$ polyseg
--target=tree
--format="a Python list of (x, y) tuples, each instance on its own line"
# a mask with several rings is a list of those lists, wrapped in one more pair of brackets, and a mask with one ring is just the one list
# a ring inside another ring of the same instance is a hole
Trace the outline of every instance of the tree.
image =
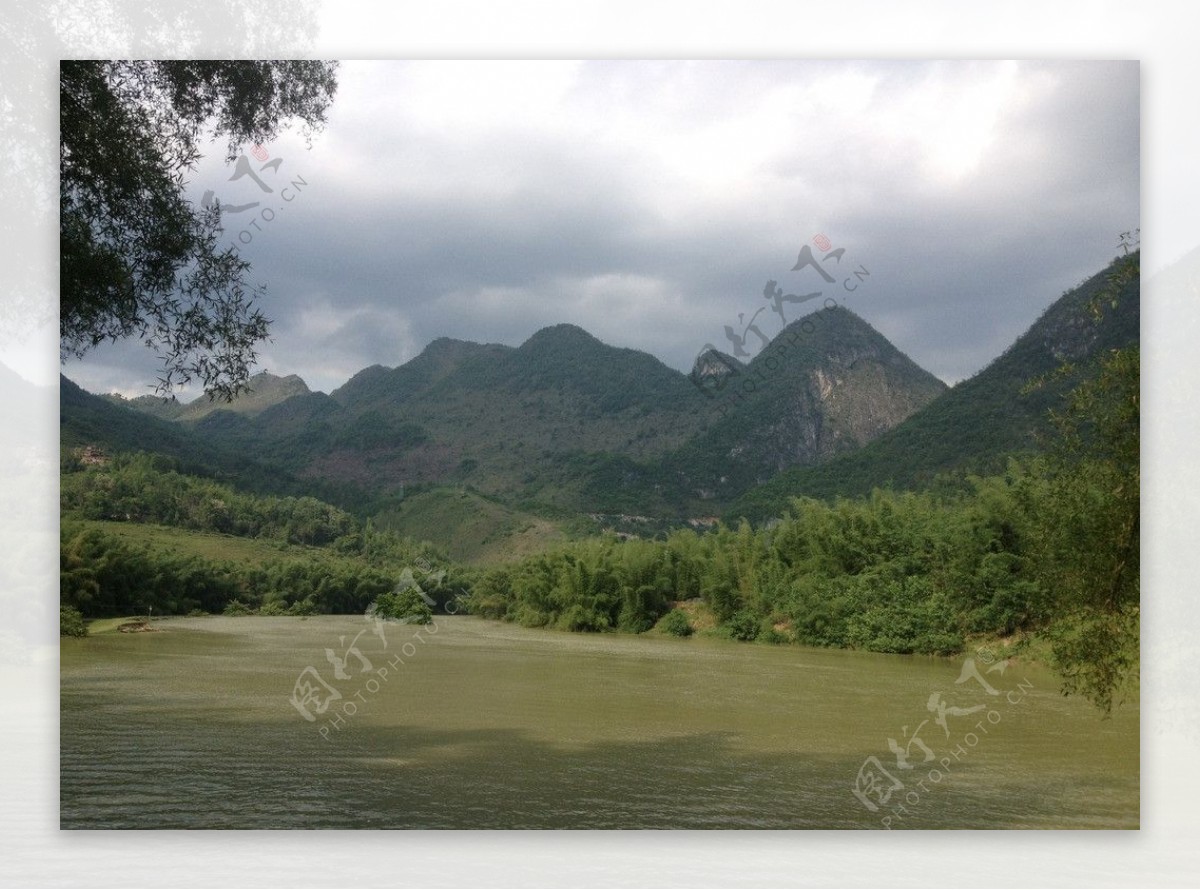
[(1064, 691), (1084, 694), (1106, 712), (1138, 667), (1140, 595), (1139, 574), (1139, 349), (1135, 346), (1113, 351), (1103, 358), (1098, 374), (1071, 392), (1067, 411), (1057, 418), (1063, 435), (1059, 449), (1051, 455), (1051, 473), (1041, 542), (1046, 556), (1044, 572), (1057, 614), (1063, 617), (1050, 631), (1053, 662), (1064, 678)]
[(379, 596), (371, 606), (368, 614), (375, 615), (381, 618), (397, 620), (407, 623), (420, 624), (429, 624), (432, 620), (432, 611), (416, 589), (410, 587), (403, 590), (387, 592)]
[[(1063, 692), (1083, 694), (1107, 713), (1138, 669), (1140, 612), (1140, 349), (1135, 345), (1109, 351), (1100, 357), (1095, 371), (1068, 395), (1065, 410), (1052, 416), (1060, 436), (1049, 456), (1050, 473), (1039, 542), (1042, 551), (1043, 573), (1055, 614), (1063, 617), (1049, 630), (1054, 665), (1064, 677)], [(1124, 288), (1139, 280), (1140, 252), (1121, 258), (1108, 286), (1091, 305), (1098, 317), (1106, 300), (1114, 306)]]
[(81, 357), (100, 343), (137, 336), (158, 353), (164, 365), (158, 391), (167, 395), (175, 386), (197, 378), (211, 396), (229, 400), (244, 389), (256, 356), (255, 345), (266, 338), (269, 322), (254, 305), (262, 289), (248, 284), (249, 265), (232, 247), (219, 248), (220, 204), (196, 209), (184, 195), (184, 177), (201, 156), (196, 144), (203, 134), (227, 138), (230, 162), (245, 142), (267, 142), (293, 119), (302, 119), (307, 136), (322, 126), (336, 87), (336, 63), (308, 61), (69, 61), (60, 64), (60, 345), (62, 357)]
[(687, 637), (692, 635), (694, 630), (686, 613), (679, 609), (673, 609), (661, 620), (660, 627), (665, 633), (679, 637)]
[(63, 605), (60, 608), (60, 636), (83, 637), (88, 636), (88, 630), (82, 614), (74, 607)]

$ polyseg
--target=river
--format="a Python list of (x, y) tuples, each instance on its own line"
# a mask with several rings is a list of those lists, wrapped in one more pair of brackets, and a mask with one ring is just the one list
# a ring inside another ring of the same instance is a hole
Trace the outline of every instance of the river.
[(61, 642), (61, 827), (66, 828), (1134, 828), (1139, 826), (1139, 718), (1136, 702), (1105, 719), (1085, 700), (1060, 696), (1055, 676), (1037, 666), (995, 663), (985, 652), (968, 661), (651, 636), (589, 635), (527, 629), (471, 617), (441, 617), (433, 627), (370, 624), (360, 616), (306, 618), (216, 617), (158, 620), (159, 633), (105, 633)]

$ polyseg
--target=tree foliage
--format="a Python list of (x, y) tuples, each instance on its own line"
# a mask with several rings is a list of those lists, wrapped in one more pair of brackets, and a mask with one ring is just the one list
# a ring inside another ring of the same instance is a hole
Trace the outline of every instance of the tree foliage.
[[(1136, 487), (1107, 486), (1117, 475), (1098, 474), (1093, 463), (1075, 464), (1069, 473), (1045, 460), (1011, 462), (1004, 475), (971, 479), (970, 490), (945, 493), (876, 491), (869, 497), (828, 502), (796, 498), (789, 515), (768, 527), (723, 526), (702, 535), (685, 529), (661, 541), (592, 539), (487, 571), (475, 583), (469, 603), (473, 613), (528, 625), (574, 630), (644, 630), (646, 620), (665, 616), (658, 626), (670, 633), (691, 629), (686, 615), (671, 604), (699, 597), (718, 622), (716, 632), (736, 640), (782, 642), (903, 654), (954, 655), (973, 637), (1025, 637), (1039, 632), (1049, 635), (1066, 690), (1084, 693), (1104, 709), (1112, 704), (1103, 691), (1108, 680), (1119, 678), (1136, 659), (1127, 636), (1136, 601), (1136, 552), (1122, 562), (1122, 547), (1135, 547)], [(1112, 608), (1103, 593), (1119, 581)], [(1085, 486), (1076, 474), (1084, 465), (1092, 481)]]
[(432, 620), (432, 611), (416, 589), (410, 587), (405, 589), (389, 591), (379, 596), (368, 609), (368, 613), (382, 618), (417, 624), (429, 624)]
[(663, 632), (676, 637), (689, 637), (695, 632), (686, 613), (679, 609), (673, 609), (664, 616), (659, 625)]
[(87, 636), (88, 632), (84, 618), (78, 609), (65, 605), (60, 607), (60, 636), (82, 637)]
[(1045, 510), (1040, 541), (1042, 572), (1053, 594), (1055, 612), (1063, 617), (1051, 633), (1055, 666), (1064, 677), (1064, 691), (1084, 694), (1107, 712), (1138, 672), (1140, 616), (1140, 487), (1139, 406), (1140, 354), (1136, 346), (1105, 355), (1098, 374), (1073, 391), (1067, 411), (1055, 419), (1062, 432), (1059, 446), (1050, 458), (1052, 495), (1044, 501)]
[(141, 522), (255, 538), (272, 538), (298, 544), (321, 546), (345, 539), (359, 528), (356, 520), (348, 513), (312, 497), (263, 497), (247, 494), (214, 481), (180, 473), (175, 462), (165, 456), (142, 454), (118, 454), (105, 463), (61, 475), (60, 500), (63, 512), (83, 519)]
[[(257, 497), (216, 482), (179, 473), (173, 461), (160, 455), (118, 455), (101, 464), (69, 468), (62, 476), (63, 517), (60, 554), (60, 603), (90, 617), (143, 614), (152, 606), (158, 614), (181, 615), (193, 612), (272, 615), (362, 612), (370, 603), (394, 589), (406, 569), (416, 566), (437, 579), (437, 583), (421, 582), (439, 605), (459, 596), (467, 582), (432, 546), (403, 538), (311, 497)], [(188, 535), (194, 531), (261, 540), (264, 557), (250, 561), (227, 557), (219, 544), (223, 539)], [(122, 537), (95, 520), (171, 527), (185, 531), (156, 542), (155, 535)]]
[(291, 118), (301, 119), (309, 133), (321, 126), (336, 87), (334, 63), (303, 61), (117, 61), (66, 60), (60, 68), (60, 343), (63, 356), (82, 356), (102, 342), (136, 336), (156, 351), (164, 363), (159, 389), (167, 394), (177, 385), (198, 378), (210, 394), (230, 399), (243, 389), (256, 356), (255, 345), (267, 337), (268, 321), (254, 305), (262, 290), (248, 283), (249, 264), (231, 247), (220, 247), (220, 205), (196, 209), (184, 194), (185, 177), (200, 157), (198, 142), (204, 134), (227, 138), (230, 161), (243, 143), (269, 141)]
[(254, 563), (210, 558), (134, 544), (87, 524), (69, 520), (62, 525), (60, 559), (60, 602), (91, 618), (144, 614), (151, 608), (159, 615), (185, 615), (194, 612), (238, 614), (258, 613), (268, 615), (362, 612), (375, 598), (390, 590), (395, 582), (395, 572), (328, 551), (288, 554)]

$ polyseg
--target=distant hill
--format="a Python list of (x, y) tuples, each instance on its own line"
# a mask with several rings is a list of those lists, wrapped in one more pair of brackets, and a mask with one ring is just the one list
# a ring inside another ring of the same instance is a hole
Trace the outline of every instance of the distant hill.
[[(206, 435), (193, 424), (168, 421), (131, 406), (132, 401), (90, 394), (64, 376), (60, 376), (59, 403), (59, 428), (60, 446), (65, 456), (91, 447), (103, 454), (140, 451), (162, 455), (175, 463), (181, 472), (217, 479), (252, 493), (287, 495), (310, 494), (348, 509), (361, 507), (372, 500), (372, 492), (358, 487), (321, 480), (299, 478), (282, 464), (257, 452), (238, 447), (226, 437)], [(199, 422), (220, 424), (221, 417), (245, 422), (246, 417), (228, 412), (216, 412)]]
[(978, 375), (950, 389), (910, 360), (861, 317), (841, 308), (820, 310), (793, 323), (746, 363), (711, 348), (700, 355), (690, 376), (674, 370), (647, 353), (610, 346), (574, 325), (555, 325), (536, 332), (519, 347), (438, 338), (403, 366), (365, 368), (332, 394), (310, 391), (300, 378), (257, 374), (250, 393), (228, 405), (200, 400), (186, 405), (95, 396), (62, 379), (60, 433), (64, 448), (159, 452), (197, 471), (256, 492), (310, 494), (445, 546), (464, 559), (492, 560), (561, 536), (577, 522), (611, 524), (594, 516), (616, 516), (634, 532), (704, 517), (765, 519), (783, 513), (793, 496), (863, 495), (876, 486), (923, 487), (944, 475), (1001, 470), (1007, 455), (1037, 448), (1047, 415), (1073, 381), (1065, 378), (1028, 390), (1029, 382), (1073, 360), (1083, 370), (1100, 351), (1138, 341), (1139, 291), (1135, 281), (1098, 318), (1092, 310), (1115, 267), (1110, 267), (1054, 302), (1022, 337)]
[(987, 368), (957, 386), (863, 448), (817, 466), (787, 470), (765, 484), (748, 491), (726, 512), (726, 519), (763, 519), (783, 513), (791, 497), (802, 495), (822, 498), (865, 494), (875, 487), (911, 488), (930, 484), (939, 473), (958, 472), (988, 473), (1002, 470), (1007, 455), (1039, 449), (1039, 436), (1049, 432), (1048, 410), (1060, 404), (1065, 390), (1079, 382), (1078, 375), (1029, 389), (1030, 381), (1055, 371), (1065, 362), (1077, 363), (1084, 372), (1089, 359), (1106, 350), (1128, 345), (1139, 341), (1140, 287), (1136, 279), (1121, 290), (1115, 305), (1098, 299), (1119, 263), (1128, 261), (1122, 257), (1049, 306), (1035, 324)]
[(227, 411), (251, 417), (294, 396), (309, 394), (309, 388), (297, 374), (280, 377), (264, 371), (252, 376), (248, 381), (248, 389), (230, 402), (215, 400), (203, 395), (190, 402), (182, 403), (173, 398), (167, 399), (150, 395), (144, 395), (128, 400), (118, 394), (109, 394), (102, 397), (116, 404), (123, 404), (153, 416), (169, 420), (197, 421), (216, 411)]
[[(560, 324), (537, 331), (518, 348), (438, 338), (412, 360), (396, 368), (368, 367), (329, 395), (311, 392), (298, 377), (254, 376), (250, 392), (228, 405), (201, 400), (184, 405), (143, 398), (130, 401), (109, 397), (110, 406), (145, 416), (147, 437), (181, 454), (202, 444), (220, 455), (251, 455), (301, 478), (387, 494), (412, 485), (466, 486), (517, 509), (671, 516), (709, 515), (749, 486), (787, 467), (818, 462), (868, 442), (940, 394), (945, 385), (912, 363), (864, 320), (845, 310), (832, 308), (792, 324), (747, 365), (715, 351), (702, 358), (690, 379), (647, 353), (607, 345), (577, 326)], [(137, 424), (126, 416), (111, 425), (130, 442), (138, 440)], [(76, 429), (82, 418), (64, 420), (66, 430)]]
[[(945, 386), (906, 358), (864, 321), (846, 310), (825, 310), (791, 326), (747, 366), (714, 352), (714, 374), (683, 375), (644, 352), (607, 345), (577, 326), (562, 324), (539, 330), (518, 348), (438, 338), (412, 360), (396, 368), (368, 367), (328, 396), (303, 390), (252, 413), (215, 410), (195, 419), (184, 410), (176, 418), (201, 437), (281, 465), (303, 477), (392, 491), (416, 484), (467, 486), (519, 509), (671, 515), (711, 514), (711, 499), (727, 500), (785, 467), (818, 461), (871, 440), (938, 395)], [(743, 381), (761, 372), (749, 396)]]
[(578, 328), (562, 325), (539, 332), (518, 348), (439, 339), (407, 364), (391, 369), (376, 366), (363, 370), (331, 395), (304, 393), (275, 404), (253, 417), (218, 410), (196, 422), (184, 422), (199, 437), (273, 461), (307, 478), (350, 484), (380, 492), (397, 491), (405, 484), (470, 484), (490, 496), (527, 497), (530, 482), (547, 480), (543, 471), (568, 451), (618, 452), (642, 456), (665, 452), (702, 424), (702, 398), (684, 377), (647, 354), (609, 347)]
[(211, 449), (196, 441), (187, 429), (149, 413), (143, 408), (134, 406), (135, 401), (111, 396), (98, 396), (87, 392), (64, 376), (60, 376), (60, 442), (64, 449), (93, 446), (109, 451), (143, 451), (160, 453), (188, 462), (198, 462), (211, 455)]
[(177, 419), (186, 407), (186, 403), (182, 403), (173, 397), (168, 399), (146, 394), (129, 399), (118, 393), (106, 393), (99, 397), (115, 405), (129, 407), (158, 418), (166, 420)]
[(332, 398), (356, 417), (371, 411), (399, 415), (429, 432), (430, 448), (447, 448), (462, 459), (473, 459), (482, 467), (494, 467), (501, 475), (512, 475), (506, 468), (568, 449), (621, 452), (638, 458), (661, 453), (685, 440), (705, 423), (703, 400), (683, 376), (646, 353), (608, 346), (576, 326), (563, 324), (539, 330), (518, 348), (438, 339), (407, 364), (388, 370), (369, 368), (332, 393)]

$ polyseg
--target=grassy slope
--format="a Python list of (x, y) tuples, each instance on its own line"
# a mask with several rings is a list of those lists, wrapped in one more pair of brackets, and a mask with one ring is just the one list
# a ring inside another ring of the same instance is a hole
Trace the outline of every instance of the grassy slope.
[(441, 487), (408, 497), (397, 506), (376, 516), (375, 521), (380, 526), (420, 540), (427, 540), (448, 553), (452, 559), (471, 564), (487, 564), (521, 558), (565, 539), (566, 535), (558, 524), (541, 517), (507, 507), (473, 492), (455, 488)]
[(168, 551), (178, 555), (199, 557), (217, 562), (238, 562), (254, 564), (295, 557), (304, 558), (328, 553), (328, 550), (265, 539), (256, 539), (142, 523), (94, 520), (71, 520), (86, 528), (93, 528), (136, 548), (144, 545), (155, 551)]

